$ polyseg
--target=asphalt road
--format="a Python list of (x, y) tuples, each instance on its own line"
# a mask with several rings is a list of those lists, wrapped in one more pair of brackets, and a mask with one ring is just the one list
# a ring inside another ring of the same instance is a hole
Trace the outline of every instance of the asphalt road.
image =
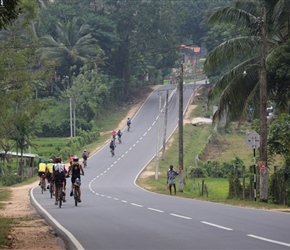
[[(158, 111), (159, 96), (162, 92), (162, 106), (164, 105), (165, 89), (170, 88), (170, 95), (168, 115), (167, 136), (171, 134), (176, 127), (178, 120), (177, 94), (175, 89), (168, 86), (163, 86), (151, 94), (132, 120), (132, 126), (129, 132), (123, 130), (123, 142), (116, 149), (115, 156), (111, 157), (108, 145), (105, 146), (88, 160), (88, 166), (82, 179), (82, 203), (76, 208), (71, 197), (67, 197), (67, 202), (60, 210), (54, 203), (47, 194), (41, 194), (38, 187), (32, 189), (31, 194), (33, 203), (38, 210), (58, 231), (67, 240), (69, 249), (133, 249), (138, 250), (153, 249), (290, 249), (290, 214), (236, 207), (182, 198), (175, 196), (162, 195), (149, 192), (135, 185), (135, 180), (146, 165), (155, 156), (157, 147)], [(193, 85), (185, 85), (184, 92), (184, 107), (186, 107), (193, 92)], [(159, 127), (163, 130), (163, 117)], [(162, 142), (163, 131), (159, 140)]]

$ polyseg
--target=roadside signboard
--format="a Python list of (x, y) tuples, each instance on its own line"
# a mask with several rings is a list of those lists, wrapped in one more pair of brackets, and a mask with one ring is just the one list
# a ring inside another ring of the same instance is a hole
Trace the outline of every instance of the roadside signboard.
[(258, 149), (260, 146), (260, 135), (255, 131), (252, 132), (246, 137), (244, 141), (247, 146), (251, 149)]

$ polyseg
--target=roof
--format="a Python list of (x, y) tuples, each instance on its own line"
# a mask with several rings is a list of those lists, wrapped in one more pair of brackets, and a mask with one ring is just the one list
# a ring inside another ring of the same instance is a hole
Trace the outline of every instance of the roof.
[[(23, 157), (30, 158), (39, 158), (41, 157), (37, 154), (25, 153), (23, 153)], [(19, 155), (17, 156), (20, 157), (21, 155), (20, 151), (19, 153), (18, 151), (18, 155), (17, 152), (11, 152), (9, 151), (5, 154), (15, 156)], [(5, 153), (5, 151), (0, 151), (0, 155), (4, 155)]]

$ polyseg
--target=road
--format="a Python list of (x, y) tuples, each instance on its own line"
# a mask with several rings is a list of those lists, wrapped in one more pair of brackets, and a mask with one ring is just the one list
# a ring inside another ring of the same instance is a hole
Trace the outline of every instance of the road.
[[(41, 195), (38, 187), (31, 191), (33, 203), (40, 213), (57, 228), (61, 235), (68, 239), (69, 249), (130, 249), (134, 250), (155, 249), (290, 249), (290, 214), (284, 213), (243, 208), (159, 194), (149, 192), (135, 185), (136, 178), (156, 153), (158, 122), (158, 106), (159, 94), (162, 93), (162, 104), (164, 104), (166, 86), (163, 86), (151, 94), (137, 113), (133, 118), (130, 132), (124, 130), (122, 144), (117, 145), (115, 157), (110, 156), (108, 144), (88, 159), (88, 166), (85, 170), (85, 175), (82, 179), (82, 203), (76, 208), (70, 196), (60, 210), (47, 195)], [(175, 90), (171, 88), (168, 115), (168, 136), (176, 128), (178, 117), (177, 95)], [(193, 85), (184, 85), (184, 108), (188, 103), (193, 91)]]

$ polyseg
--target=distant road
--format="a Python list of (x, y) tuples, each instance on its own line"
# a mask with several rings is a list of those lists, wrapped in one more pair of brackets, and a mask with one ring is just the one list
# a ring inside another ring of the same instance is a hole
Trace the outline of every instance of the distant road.
[[(39, 189), (35, 188), (32, 192), (32, 196), (39, 205), (45, 210), (40, 212), (52, 223), (57, 222), (61, 228), (59, 232), (72, 240), (69, 249), (130, 249), (134, 250), (155, 249), (251, 249), (290, 249), (290, 214), (236, 207), (177, 197), (152, 193), (144, 190), (135, 185), (135, 180), (141, 171), (156, 153), (159, 93), (162, 93), (162, 105), (164, 104), (165, 90), (170, 88), (171, 97), (169, 102), (167, 134), (170, 135), (176, 127), (178, 122), (178, 111), (176, 90), (167, 85), (161, 87), (150, 95), (138, 112), (133, 118), (130, 132), (124, 130), (122, 144), (116, 146), (116, 154), (113, 158), (110, 154), (108, 144), (88, 159), (88, 166), (85, 170), (85, 175), (82, 179), (82, 203), (76, 208), (71, 197), (67, 197), (67, 202), (60, 210), (46, 194), (41, 195)], [(193, 85), (187, 84), (184, 87), (184, 107), (186, 107), (193, 92)]]

